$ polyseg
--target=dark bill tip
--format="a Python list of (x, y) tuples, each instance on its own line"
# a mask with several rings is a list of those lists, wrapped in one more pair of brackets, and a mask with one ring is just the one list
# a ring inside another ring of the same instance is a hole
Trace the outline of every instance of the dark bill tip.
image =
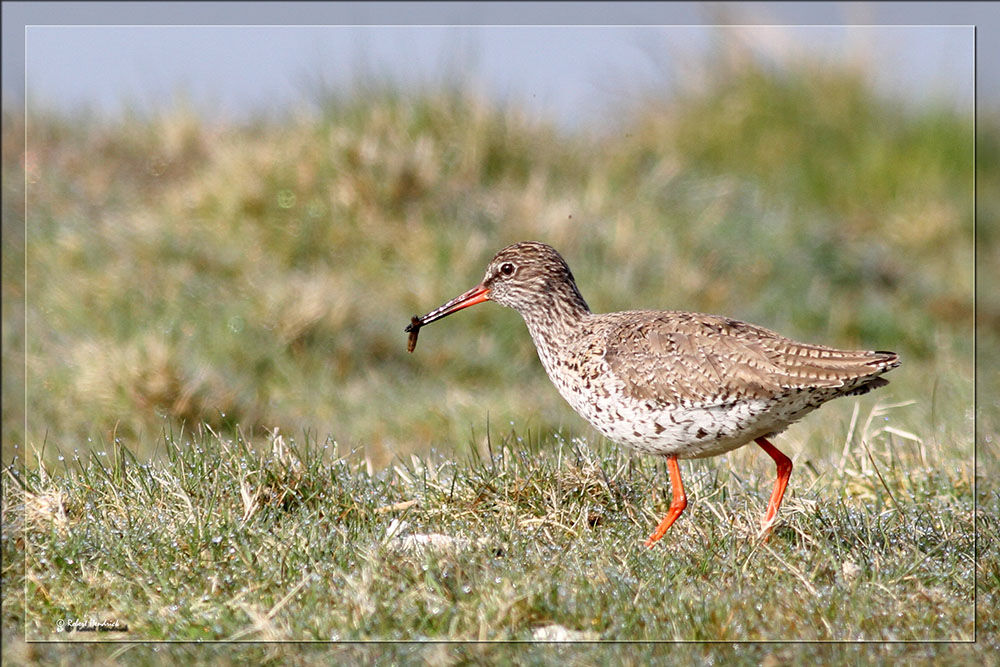
[(403, 330), (408, 333), (459, 310), (482, 302), (489, 299), (489, 288), (480, 284), (419, 318), (415, 316), (411, 319), (411, 323)]

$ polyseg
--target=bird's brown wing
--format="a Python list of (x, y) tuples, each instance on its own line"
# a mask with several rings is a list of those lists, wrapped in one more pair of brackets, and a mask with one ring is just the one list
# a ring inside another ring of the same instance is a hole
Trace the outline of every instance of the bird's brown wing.
[(612, 322), (605, 333), (605, 358), (615, 376), (623, 382), (625, 393), (634, 399), (668, 405), (681, 403), (714, 404), (743, 399), (771, 398), (798, 388), (844, 387), (846, 392), (898, 364), (895, 354), (845, 350), (795, 342), (767, 329), (739, 321), (711, 315), (671, 311), (624, 313)]

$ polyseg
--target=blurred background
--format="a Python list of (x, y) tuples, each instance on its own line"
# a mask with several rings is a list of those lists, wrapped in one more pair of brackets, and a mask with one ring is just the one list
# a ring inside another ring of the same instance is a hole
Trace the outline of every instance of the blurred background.
[[(114, 439), (151, 455), (161, 431), (203, 423), (260, 438), (267, 428), (364, 450), (377, 464), (405, 452), (456, 451), (484, 441), (488, 429), (595, 436), (550, 386), (518, 314), (488, 303), (425, 329), (414, 355), (405, 353), (407, 321), (476, 284), (494, 251), (519, 239), (545, 240), (565, 255), (592, 310), (659, 308), (713, 312), (747, 320), (799, 339), (838, 346), (896, 350), (905, 360), (875, 401), (908, 404), (892, 413), (906, 445), (935, 443), (956, 460), (970, 461), (973, 446), (974, 304), (980, 318), (978, 362), (996, 365), (1000, 296), (982, 292), (973, 300), (977, 241), (980, 278), (998, 273), (994, 226), (974, 226), (974, 213), (996, 220), (1000, 124), (994, 114), (975, 115), (975, 30), (969, 26), (755, 26), (748, 23), (874, 21), (880, 6), (838, 5), (842, 19), (803, 15), (801, 5), (754, 3), (752, 18), (729, 5), (676, 4), (703, 26), (217, 27), (29, 26), (24, 34), (23, 96), (8, 87), (6, 43), (3, 126), (3, 456), (46, 449), (45, 457), (106, 447)], [(853, 409), (847, 400), (792, 436), (818, 452), (838, 450)], [(996, 370), (980, 378), (980, 428), (994, 447)], [(471, 5), (455, 2), (455, 22), (468, 21)]]

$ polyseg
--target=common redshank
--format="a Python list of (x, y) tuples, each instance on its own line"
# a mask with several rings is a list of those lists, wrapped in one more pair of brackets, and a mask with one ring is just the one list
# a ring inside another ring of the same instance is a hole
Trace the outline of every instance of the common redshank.
[(665, 456), (673, 494), (669, 510), (645, 544), (650, 547), (663, 536), (688, 505), (677, 459), (715, 456), (755, 441), (776, 463), (777, 477), (761, 526), (764, 535), (772, 528), (792, 470), (792, 461), (767, 440), (830, 399), (864, 393), (889, 383), (880, 376), (900, 364), (897, 354), (887, 351), (844, 350), (793, 341), (763, 327), (724, 317), (691, 312), (646, 310), (593, 314), (580, 293), (568, 265), (554, 248), (539, 242), (519, 242), (502, 249), (490, 262), (481, 283), (423, 316), (411, 319), (408, 349), (412, 352), (420, 327), (472, 305), (491, 300), (521, 313), (549, 378), (573, 409), (609, 439), (644, 453)]

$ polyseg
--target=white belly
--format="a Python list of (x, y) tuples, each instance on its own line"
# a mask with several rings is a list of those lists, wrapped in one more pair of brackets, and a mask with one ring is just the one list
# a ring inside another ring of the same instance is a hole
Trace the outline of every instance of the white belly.
[(555, 372), (559, 361), (539, 353), (550, 379), (570, 406), (596, 429), (615, 442), (645, 453), (682, 458), (697, 458), (718, 455), (735, 449), (760, 437), (782, 431), (790, 424), (819, 405), (808, 403), (808, 396), (793, 393), (778, 399), (741, 400), (720, 404), (665, 405), (639, 401), (624, 395), (622, 383), (615, 380), (602, 360), (590, 369), (590, 383), (585, 376)]

